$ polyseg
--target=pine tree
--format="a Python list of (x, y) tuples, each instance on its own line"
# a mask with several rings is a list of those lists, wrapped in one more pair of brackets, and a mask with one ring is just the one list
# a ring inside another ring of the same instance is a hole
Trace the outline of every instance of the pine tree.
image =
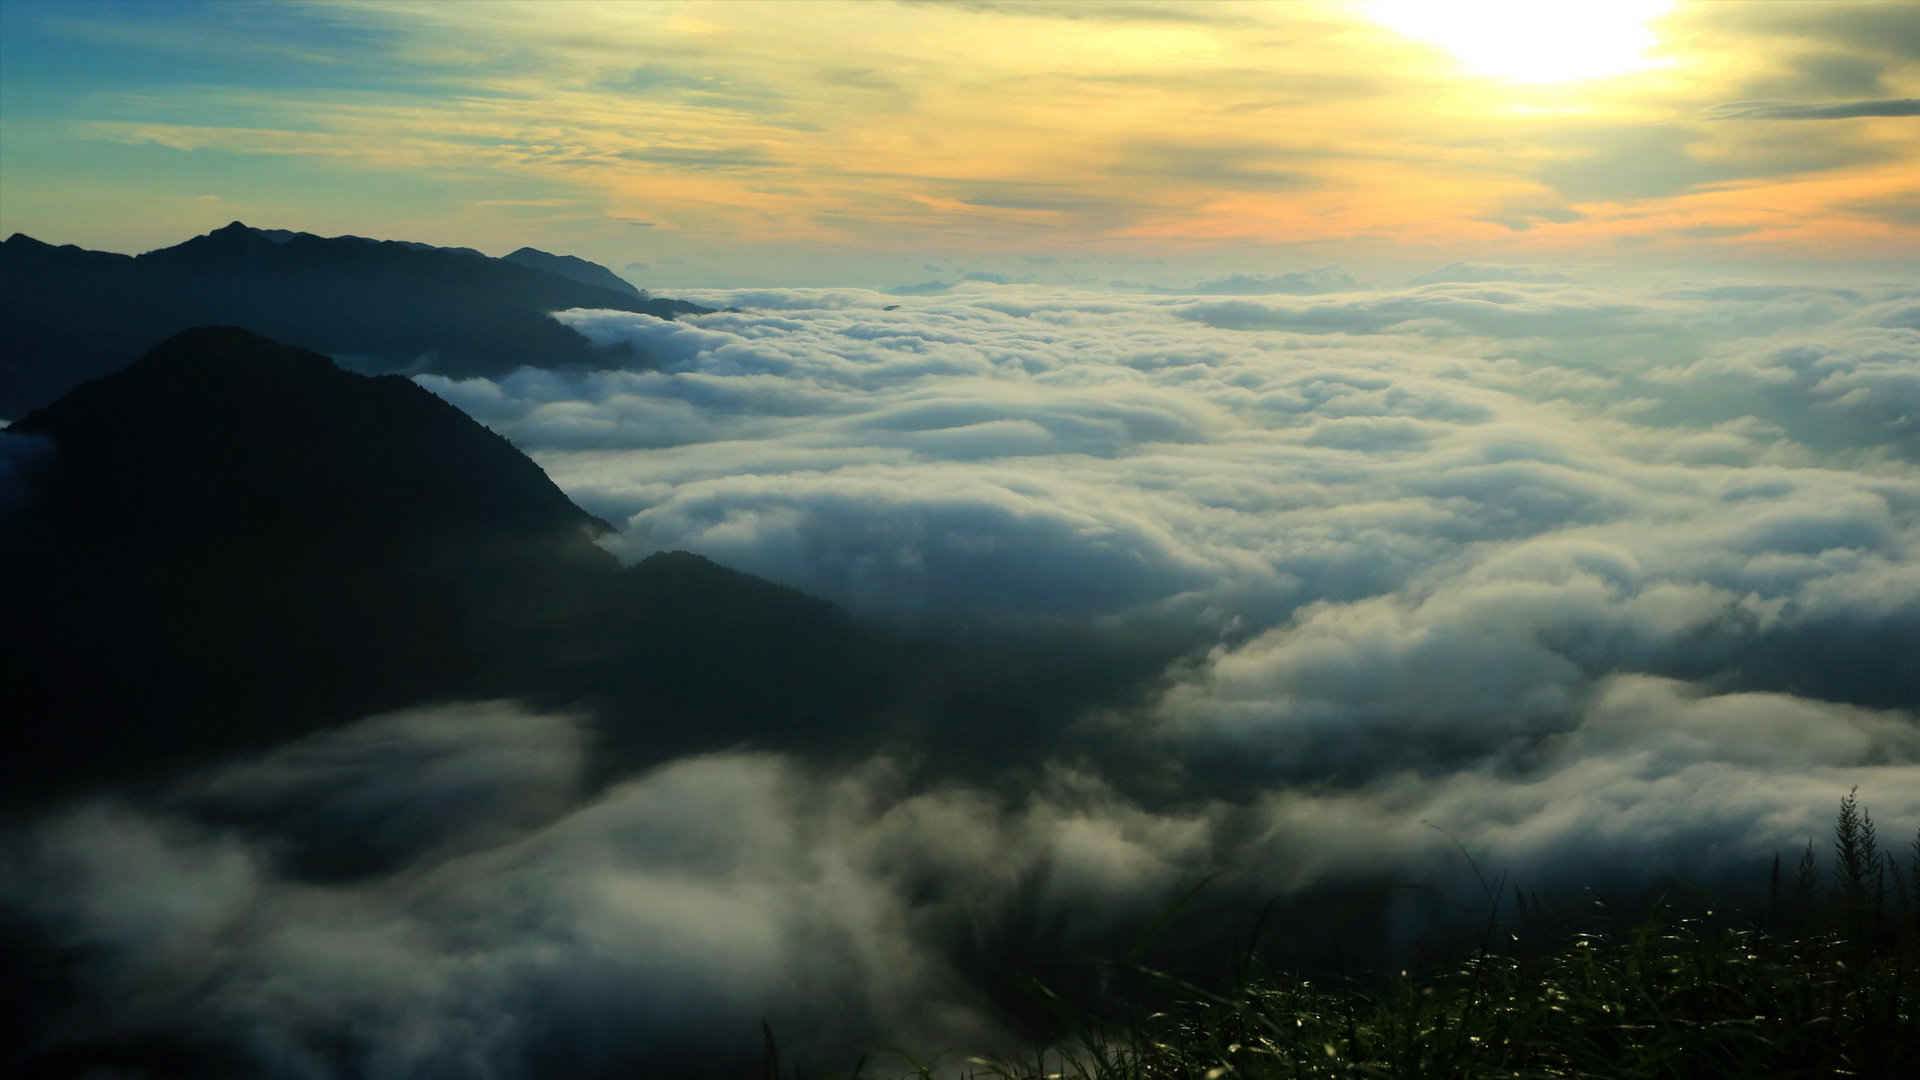
[(1848, 932), (1856, 938), (1864, 937), (1875, 915), (1875, 895), (1879, 890), (1881, 857), (1871, 817), (1858, 805), (1856, 786), (1841, 801), (1834, 837), (1836, 867), (1833, 887), (1847, 923)]
[(1911, 855), (1908, 871), (1908, 896), (1909, 900), (1908, 915), (1913, 928), (1916, 932), (1920, 932), (1920, 829), (1916, 829), (1916, 834), (1911, 846)]
[(1851, 904), (1864, 902), (1868, 861), (1870, 857), (1864, 848), (1860, 813), (1857, 802), (1857, 786), (1841, 801), (1835, 828), (1833, 845), (1836, 858), (1836, 868), (1833, 886), (1840, 899)]
[(1793, 900), (1794, 921), (1801, 924), (1810, 921), (1816, 909), (1819, 885), (1816, 856), (1813, 842), (1810, 837), (1798, 865)]

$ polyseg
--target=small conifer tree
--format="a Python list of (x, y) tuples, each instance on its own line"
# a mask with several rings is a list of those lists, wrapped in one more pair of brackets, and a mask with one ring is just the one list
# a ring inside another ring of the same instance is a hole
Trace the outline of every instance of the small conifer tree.
[(1916, 934), (1920, 934), (1920, 828), (1917, 827), (1915, 836), (1911, 844), (1911, 853), (1908, 871), (1908, 915), (1911, 926)]
[(1793, 899), (1793, 917), (1796, 924), (1803, 925), (1812, 919), (1817, 905), (1819, 882), (1817, 859), (1813, 842), (1810, 837), (1803, 852), (1797, 869)]
[(1833, 887), (1849, 934), (1857, 939), (1864, 938), (1878, 917), (1878, 903), (1883, 903), (1884, 893), (1881, 871), (1881, 857), (1871, 816), (1858, 803), (1856, 786), (1842, 799), (1835, 827), (1834, 844), (1836, 863)]

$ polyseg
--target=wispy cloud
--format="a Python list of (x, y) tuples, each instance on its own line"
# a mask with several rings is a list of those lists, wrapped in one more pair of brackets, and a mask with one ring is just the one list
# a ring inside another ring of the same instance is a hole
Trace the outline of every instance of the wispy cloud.
[[(1016, 250), (1069, 242), (1151, 251), (1179, 244), (1394, 243), (1463, 254), (1488, 243), (1516, 252), (1573, 247), (1611, 250), (1633, 221), (1711, 211), (1712, 221), (1791, 207), (1803, 234), (1866, 239), (1835, 199), (1768, 183), (1818, 173), (1846, 179), (1912, 159), (1911, 145), (1831, 123), (1820, 137), (1755, 135), (1754, 120), (1906, 118), (1914, 100), (1869, 95), (1905, 83), (1899, 54), (1867, 50), (1860, 26), (1905, 25), (1881, 8), (1785, 22), (1685, 5), (1657, 26), (1672, 37), (1659, 65), (1609, 79), (1528, 87), (1473, 75), (1438, 50), (1371, 21), (1362, 7), (994, 3), (667, 7), (517, 4), (413, 5), (341, 2), (305, 6), (212, 33), (187, 13), (132, 21), (22, 9), (41, 64), (105, 47), (129, 70), (158, 66), (175, 75), (72, 100), (60, 114), (34, 112), (35, 94), (11, 101), (9, 144), (92, 133), (129, 145), (219, 154), (237, 167), (269, 155), (327, 159), (333, 168), (405, 173), (436, 160), (515, 192), (554, 187), (728, 246), (770, 241), (860, 249)], [(58, 215), (57, 184), (36, 180), (12, 167), (7, 214)], [(1489, 213), (1545, 183), (1561, 201)], [(39, 68), (8, 65), (8, 85), (25, 87)], [(792, 49), (828, 28), (829, 51)], [(1683, 245), (1689, 234), (1662, 227), (1646, 235)], [(1727, 121), (1693, 127), (1674, 121), (1689, 114)], [(1862, 94), (1808, 104), (1799, 94)], [(13, 162), (52, 161), (38, 150)]]
[(1889, 99), (1856, 101), (1822, 104), (1764, 101), (1733, 102), (1718, 107), (1712, 112), (1716, 118), (1727, 119), (1751, 118), (1772, 119), (1849, 119), (1871, 117), (1920, 117), (1920, 99)]

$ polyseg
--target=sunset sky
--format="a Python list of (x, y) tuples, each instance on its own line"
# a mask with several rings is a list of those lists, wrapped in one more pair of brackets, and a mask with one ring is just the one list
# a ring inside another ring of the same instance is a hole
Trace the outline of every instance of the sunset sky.
[(644, 277), (673, 276), (674, 265), (769, 265), (950, 256), (1088, 260), (1235, 259), (1268, 266), (1486, 258), (1902, 261), (1920, 250), (1920, 4), (1640, 1), (1593, 4), (1361, 2), (926, 2), (85, 4), (6, 0), (0, 36), (0, 231), (125, 252), (162, 246), (227, 222), (462, 244), (497, 253), (524, 244), (577, 252)]
[[(1725, 942), (1796, 956), (1794, 937), (1868, 928), (1827, 838), (1850, 791), (1903, 865), (1920, 838), (1920, 4), (1725, 0), (878, 0), (125, 2), (0, 0), (0, 236), (140, 254), (228, 226), (579, 255), (625, 276), (646, 298), (572, 262), (239, 231), (139, 261), (0, 244), (0, 703), (0, 836), (0, 999), (27, 1073), (465, 1078), (800, 1074), (957, 1076), (991, 1054), (1052, 1067), (1041, 1014), (1108, 1019), (1216, 985), (1302, 1009), (1294, 985), (1388, 986), (1366, 973), (1475, 971), (1586, 928), (1600, 948), (1638, 912), (1722, 911)], [(1833, 916), (1766, 884), (1812, 857)], [(1855, 1061), (1853, 1005), (1833, 1005), (1833, 1055)], [(1686, 1073), (1665, 1017), (1650, 1046)], [(1697, 1031), (1762, 1031), (1740, 1016)]]

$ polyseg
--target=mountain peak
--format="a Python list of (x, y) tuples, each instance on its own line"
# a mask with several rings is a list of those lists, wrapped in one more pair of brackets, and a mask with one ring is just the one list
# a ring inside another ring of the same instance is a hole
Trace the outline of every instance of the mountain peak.
[[(321, 356), (232, 326), (207, 326), (176, 333), (122, 371), (88, 382), (0, 433), (0, 454), (13, 450), (20, 497), (0, 505), (0, 593), (21, 616), (0, 619), (0, 697), (10, 712), (0, 731), (0, 806), (119, 776), (156, 776), (364, 713), (427, 701), (519, 697), (613, 702), (617, 716), (678, 718), (678, 730), (709, 735), (759, 730), (812, 739), (820, 719), (862, 706), (869, 678), (845, 664), (853, 629), (832, 605), (690, 555), (660, 555), (624, 572), (588, 535), (608, 528), (572, 503), (534, 463), (496, 434), (401, 375), (354, 375)], [(668, 721), (625, 724), (609, 740), (636, 755), (678, 745)]]
[(583, 284), (616, 292), (631, 298), (645, 298), (646, 294), (602, 265), (571, 255), (558, 255), (530, 247), (521, 248), (503, 257), (502, 261), (516, 264)]
[(300, 348), (284, 345), (239, 326), (203, 326), (183, 330), (156, 345), (135, 364), (151, 368), (169, 366), (184, 368), (198, 365), (208, 370), (227, 369), (223, 374), (237, 378), (321, 376), (323, 372), (338, 372), (336, 366), (326, 357)]
[(610, 529), (574, 505), (535, 464), (499, 436), (411, 381), (398, 376), (367, 377), (344, 371), (326, 357), (230, 325), (187, 329), (163, 341), (126, 369), (84, 384), (56, 402), (27, 415), (9, 430), (50, 437), (74, 469), (135, 478), (130, 488), (145, 510), (116, 528), (151, 533), (153, 541), (171, 544), (238, 530), (271, 533), (302, 542), (308, 535), (350, 535), (377, 542), (436, 542), (435, 537), (472, 533), (563, 541)]
[(0, 433), (0, 453), (37, 436), (18, 460), (18, 496), (0, 507), (0, 594), (29, 618), (0, 619), (0, 696), (11, 712), (0, 733), (0, 803), (24, 788), (97, 769), (152, 768), (170, 758), (273, 737), (357, 711), (421, 700), (428, 693), (484, 694), (499, 671), (546, 662), (540, 645), (552, 623), (584, 609), (598, 583), (616, 579), (617, 563), (590, 538), (607, 527), (573, 504), (537, 466), (504, 439), (404, 377), (353, 375), (322, 356), (233, 327), (200, 327), (174, 335), (122, 370), (84, 384)]
[(528, 364), (559, 367), (606, 363), (605, 355), (580, 333), (552, 318), (552, 312), (573, 308), (620, 309), (667, 317), (708, 310), (686, 302), (649, 298), (603, 268), (571, 257), (524, 253), (514, 259), (496, 259), (469, 249), (252, 227), (236, 221), (208, 233), (136, 257), (47, 245), (23, 236), (0, 245), (0, 293), (10, 301), (0, 315), (0, 416), (12, 419), (55, 398), (90, 375), (103, 374), (133, 361), (156, 341), (185, 327), (233, 323), (334, 356), (351, 356), (362, 370), (430, 370), (454, 376), (499, 375)]
[(157, 258), (170, 261), (205, 259), (210, 256), (222, 260), (241, 258), (254, 254), (271, 243), (261, 232), (235, 220), (227, 225), (192, 238), (177, 245), (147, 253), (143, 258)]

